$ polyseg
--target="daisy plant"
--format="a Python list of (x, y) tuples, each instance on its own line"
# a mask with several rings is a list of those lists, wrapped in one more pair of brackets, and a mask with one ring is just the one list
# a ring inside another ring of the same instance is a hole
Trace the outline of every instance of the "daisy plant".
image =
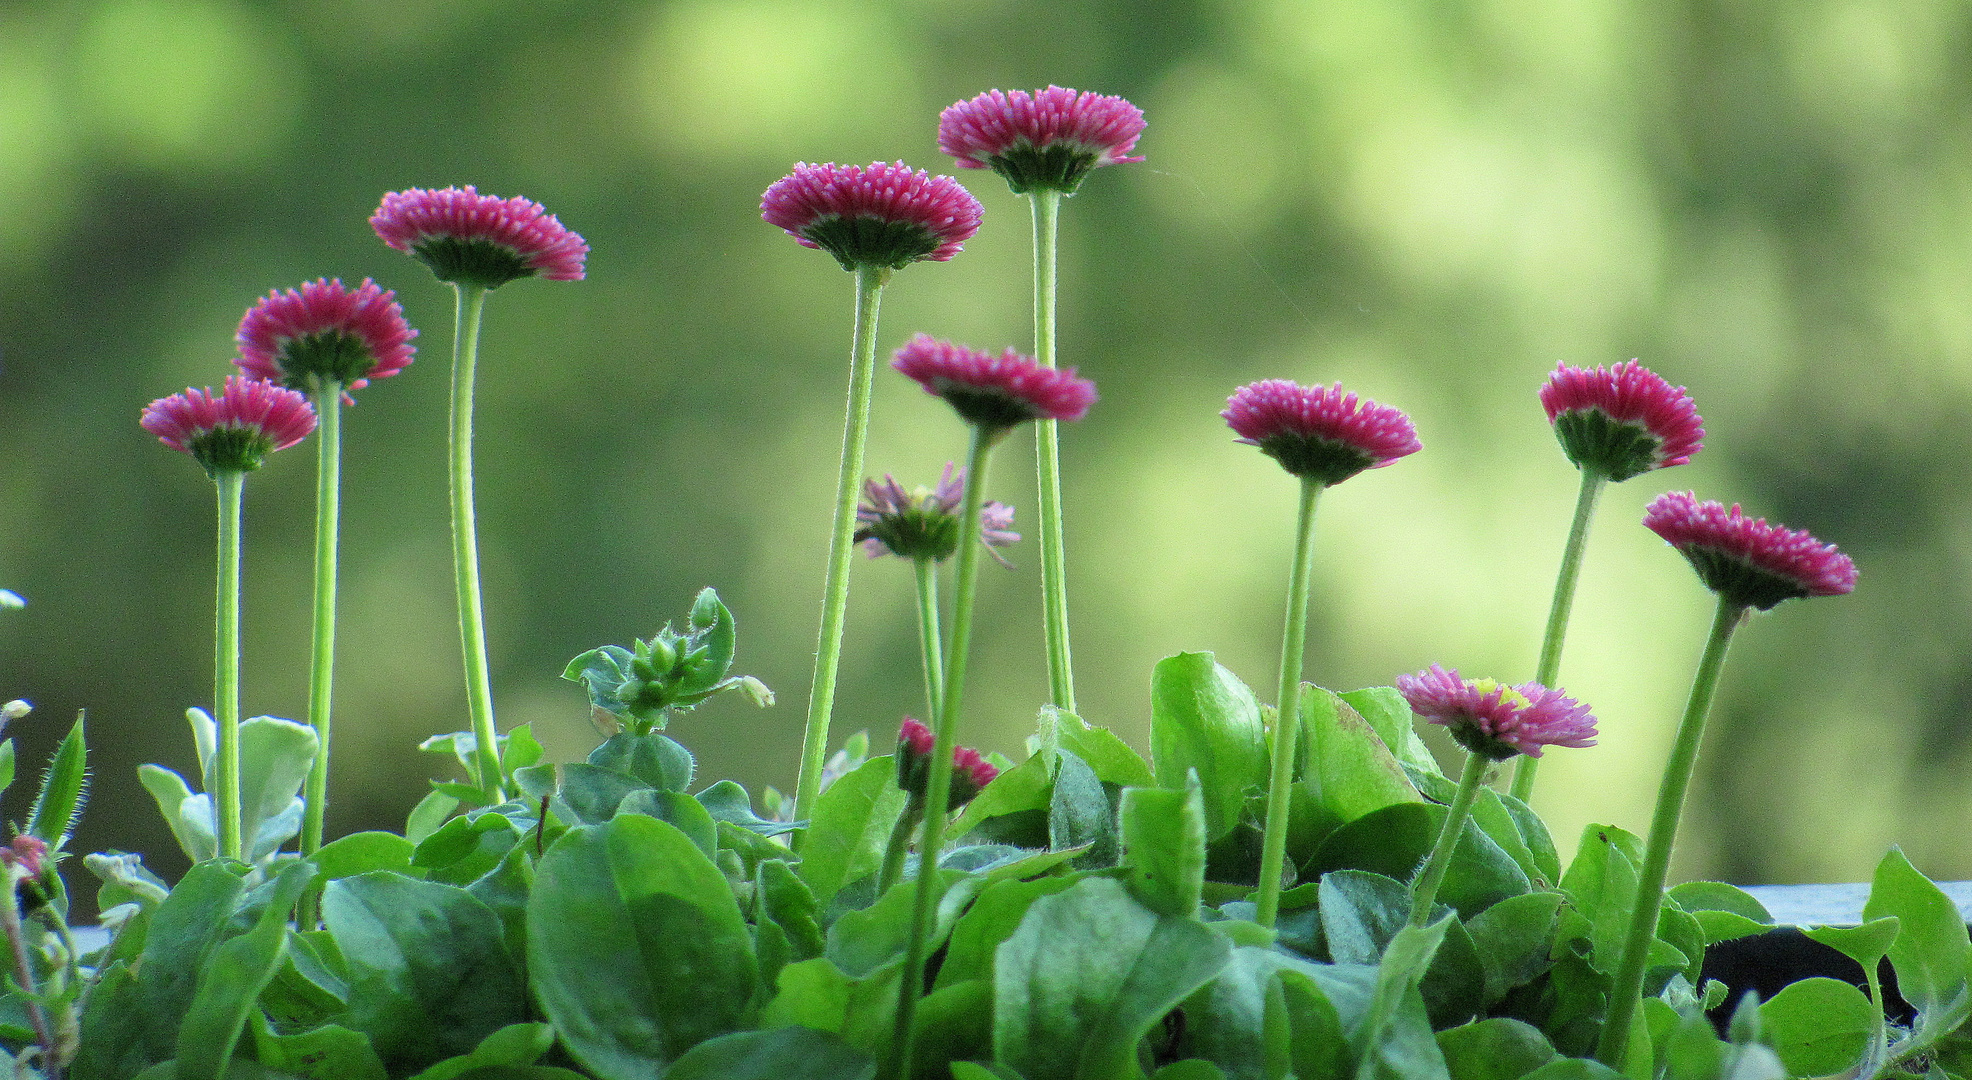
[[(1673, 387), (1655, 373), (1633, 360), (1607, 368), (1557, 367), (1540, 390), (1539, 399), (1567, 456), (1580, 472), (1578, 499), (1556, 582), (1534, 681), (1548, 686), (1558, 681), (1561, 655), (1592, 516), (1604, 486), (1655, 470), (1685, 464), (1702, 448), (1703, 422), (1684, 387)], [(1524, 802), (1530, 799), (1539, 763), (1538, 756), (1522, 756), (1516, 763), (1510, 794)]]
[[(921, 657), (929, 715), (936, 718), (943, 694), (942, 642), (936, 574), (937, 565), (955, 554), (962, 526), (959, 513), (964, 498), (965, 474), (948, 462), (935, 489), (918, 488), (909, 494), (889, 474), (881, 481), (865, 480), (865, 501), (857, 506), (855, 539), (871, 558), (892, 555), (912, 560), (915, 570)], [(1019, 535), (1011, 531), (1014, 509), (996, 501), (982, 505), (980, 540), (1005, 565), (1005, 559), (993, 550), (1019, 541)]]
[(217, 485), (218, 501), (215, 660), (215, 706), (217, 725), (213, 793), (215, 828), (222, 857), (242, 859), (240, 748), (240, 651), (241, 522), (245, 474), (261, 467), (268, 453), (293, 446), (316, 429), (317, 418), (304, 395), (263, 380), (230, 375), (218, 395), (207, 389), (192, 389), (153, 401), (143, 412), (140, 425), (166, 445), (192, 455)]
[(1294, 559), (1291, 570), (1281, 658), (1277, 721), (1274, 726), (1256, 907), (1259, 925), (1273, 927), (1278, 914), (1287, 835), (1294, 752), (1299, 736), (1299, 697), (1312, 566), (1313, 518), (1320, 492), (1367, 469), (1383, 467), (1422, 448), (1410, 419), (1399, 410), (1344, 392), (1339, 385), (1305, 387), (1287, 380), (1264, 380), (1240, 388), (1230, 397), (1222, 416), (1243, 442), (1258, 447), (1301, 481)]
[(322, 847), (330, 744), (338, 567), (340, 482), (340, 411), (347, 392), (402, 371), (413, 359), (415, 330), (408, 326), (393, 294), (367, 279), (353, 290), (338, 280), (318, 280), (284, 292), (272, 292), (246, 312), (237, 332), (239, 354), (234, 363), (249, 377), (274, 382), (310, 396), (319, 419), (314, 564), (314, 591), (308, 721), (317, 733), (318, 747), (306, 785), (301, 851), (307, 857)]
[[(938, 146), (964, 168), (991, 169), (1005, 179), (1015, 194), (1030, 197), (1033, 212), (1035, 355), (1041, 366), (1055, 368), (1058, 221), (1061, 198), (1074, 194), (1087, 175), (1097, 167), (1144, 160), (1128, 156), (1146, 126), (1141, 110), (1122, 98), (1052, 86), (1036, 92), (994, 90), (950, 106), (940, 115)], [(1066, 593), (1057, 424), (1042, 418), (1037, 429), (1038, 489), (1045, 633), (1052, 704), (1075, 713)]]
[(473, 393), (480, 327), (487, 293), (511, 281), (535, 276), (564, 281), (582, 280), (588, 245), (536, 202), (520, 197), (503, 199), (466, 188), (416, 189), (387, 193), (369, 223), (386, 245), (415, 257), (456, 292), (449, 420), (449, 481), (454, 567), (468, 703), (476, 748), (478, 784), (489, 806), (506, 797), (498, 747), (484, 629), (473, 484)]
[(946, 649), (942, 702), (933, 719), (933, 741), (925, 784), (923, 823), (919, 845), (920, 865), (897, 1011), (892, 1076), (910, 1076), (912, 1023), (923, 982), (933, 911), (937, 898), (937, 857), (943, 842), (970, 641), (986, 483), (991, 449), (1019, 424), (1042, 419), (1079, 420), (1096, 399), (1095, 385), (1067, 370), (1046, 367), (1010, 348), (996, 355), (918, 334), (896, 353), (891, 366), (949, 404), (972, 429), (957, 548), (952, 626)]
[(881, 291), (893, 271), (917, 261), (948, 261), (979, 228), (981, 205), (954, 179), (879, 161), (866, 167), (801, 163), (765, 191), (760, 205), (764, 221), (781, 228), (803, 246), (826, 251), (856, 277), (848, 399), (819, 635), (795, 801), (796, 820), (807, 820), (819, 793), (824, 769), (849, 586), (850, 554), (855, 535), (858, 481), (862, 473), (875, 360), (875, 339)]
[(1611, 1067), (1623, 1068), (1629, 1053), (1631, 1032), (1640, 1004), (1650, 945), (1659, 920), (1665, 881), (1684, 800), (1694, 770), (1707, 718), (1731, 636), (1752, 610), (1768, 610), (1787, 599), (1848, 594), (1858, 578), (1854, 562), (1833, 545), (1821, 543), (1808, 533), (1746, 517), (1738, 507), (1697, 499), (1691, 492), (1669, 492), (1648, 505), (1643, 523), (1686, 557), (1703, 582), (1718, 598), (1714, 620), (1665, 769), (1638, 873), (1637, 891), (1596, 1054)]

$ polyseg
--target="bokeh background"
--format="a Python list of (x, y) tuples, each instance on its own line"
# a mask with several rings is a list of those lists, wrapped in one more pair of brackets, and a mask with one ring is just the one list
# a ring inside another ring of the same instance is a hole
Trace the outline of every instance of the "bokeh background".
[[(1890, 842), (1936, 877), (1970, 877), (1972, 431), (1972, 13), (1944, 0), (1151, 0), (1077, 4), (1024, 0), (10, 0), (0, 11), (0, 576), (31, 605), (0, 616), (0, 693), (38, 706), (12, 733), (31, 763), (87, 708), (97, 793), (76, 847), (142, 849), (168, 875), (183, 867), (133, 773), (141, 761), (193, 766), (183, 709), (210, 699), (212, 486), (135, 424), (149, 399), (224, 377), (239, 315), (261, 294), (322, 275), (381, 281), (423, 331), (419, 361), (347, 412), (343, 613), (331, 830), (394, 826), (446, 763), (414, 752), (424, 735), (466, 727), (447, 553), (443, 450), (451, 295), (364, 223), (385, 190), (459, 183), (539, 199), (594, 246), (584, 283), (519, 282), (492, 297), (480, 370), (480, 516), (499, 721), (532, 724), (560, 761), (594, 745), (581, 690), (557, 677), (578, 651), (650, 633), (713, 583), (741, 619), (740, 666), (780, 692), (770, 711), (723, 699), (674, 725), (711, 777), (791, 788), (811, 665), (846, 364), (851, 276), (758, 220), (757, 195), (795, 162), (895, 160), (951, 172), (933, 137), (940, 108), (986, 89), (1067, 85), (1128, 96), (1148, 113), (1143, 163), (1101, 170), (1065, 208), (1061, 356), (1100, 383), (1103, 401), (1064, 437), (1072, 615), (1084, 713), (1144, 745), (1151, 664), (1175, 651), (1205, 649), (1271, 695), (1295, 486), (1216, 417), (1228, 391), (1258, 377), (1335, 381), (1412, 413), (1427, 450), (1339, 488), (1322, 505), (1308, 677), (1336, 688), (1378, 684), (1436, 661), (1511, 680), (1530, 676), (1575, 483), (1534, 398), (1552, 366), (1640, 359), (1695, 395), (1710, 433), (1695, 464), (1611, 488), (1592, 541), (1562, 681), (1602, 716), (1601, 746), (1552, 754), (1537, 801), (1566, 847), (1590, 820), (1641, 830), (1711, 604), (1678, 555), (1636, 524), (1649, 497), (1686, 486), (1840, 543), (1863, 568), (1854, 597), (1787, 604), (1742, 631), (1728, 667), (1675, 873), (1756, 882), (1861, 879)], [(304, 711), (313, 454), (280, 454), (248, 484), (246, 707), (296, 718)], [(958, 259), (900, 271), (884, 298), (882, 348), (921, 330), (983, 346), (1031, 344), (1028, 207), (991, 174), (967, 173), (986, 225)], [(1017, 755), (1045, 692), (1035, 548), (986, 568), (966, 742)], [(837, 737), (866, 727), (881, 746), (919, 701), (907, 566), (858, 561), (836, 717)], [(925, 483), (963, 444), (948, 410), (887, 372), (879, 383), (868, 467)], [(1032, 529), (1031, 435), (1004, 448), (995, 490)]]

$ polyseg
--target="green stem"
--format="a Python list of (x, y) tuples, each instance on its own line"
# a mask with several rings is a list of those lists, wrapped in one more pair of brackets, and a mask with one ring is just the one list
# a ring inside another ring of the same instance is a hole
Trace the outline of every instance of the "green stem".
[(240, 790), (240, 655), (241, 529), (244, 471), (221, 471), (214, 476), (218, 489), (215, 692), (217, 719), (216, 774), (212, 794), (218, 831), (219, 855), (233, 859), (243, 859)]
[[(330, 381), (316, 393), (318, 469), (317, 479), (312, 654), (308, 717), (319, 743), (306, 783), (300, 853), (306, 858), (321, 848), (323, 841), (331, 726), (331, 703), (334, 661), (338, 563), (341, 382)], [(301, 900), (299, 920), (305, 930), (316, 926), (317, 894), (311, 889)]]
[[(875, 359), (875, 340), (881, 291), (890, 271), (865, 265), (856, 271), (854, 327), (852, 333), (849, 389), (829, 559), (826, 573), (823, 610), (796, 792), (795, 819), (808, 820), (819, 792), (827, 755), (829, 730), (847, 604), (857, 497), (862, 473)], [(798, 851), (802, 835), (797, 834), (794, 845)]]
[(473, 442), (472, 425), (474, 378), (480, 328), (487, 288), (454, 283), (456, 296), (450, 420), (450, 491), (455, 579), (469, 710), (475, 738), (480, 786), (490, 806), (504, 801), (505, 793), (494, 720), (479, 571), (473, 479)]
[[(1052, 704), (1065, 711), (1076, 712), (1068, 623), (1058, 441), (1058, 420), (1039, 420), (1036, 435), (1045, 637)], [(1056, 312), (1059, 191), (1045, 190), (1033, 193), (1035, 346), (1037, 362), (1046, 367), (1056, 367)]]
[(921, 654), (927, 698), (928, 718), (934, 728), (941, 708), (944, 681), (936, 573), (937, 563), (929, 558), (913, 559), (916, 575)]
[(1706, 720), (1733, 631), (1746, 613), (1746, 606), (1721, 596), (1713, 623), (1663, 777), (1639, 875), (1636, 897), (1621, 959), (1611, 987), (1608, 1011), (1597, 1052), (1598, 1060), (1620, 1070), (1628, 1048), (1630, 1029), (1639, 1008), (1647, 960), (1662, 904), (1664, 885), (1683, 803), (1695, 766)]
[(1481, 754), (1468, 753), (1457, 791), (1435, 843), (1413, 885), (1413, 904), (1409, 919), (1411, 925), (1421, 927), (1427, 925), (1438, 892), (1477, 795), (1484, 782), (1489, 760)]
[(950, 639), (947, 646), (946, 677), (941, 706), (933, 722), (934, 740), (926, 786), (923, 832), (919, 846), (920, 860), (910, 934), (900, 985), (890, 1078), (900, 1080), (911, 1075), (913, 1024), (918, 999), (921, 993), (938, 890), (937, 859), (944, 837), (961, 700), (970, 641), (981, 534), (980, 517), (990, 449), (1005, 431), (973, 426), (956, 569), (956, 589)]
[(1324, 486), (1318, 479), (1304, 477), (1299, 505), (1295, 555), (1290, 580), (1280, 668), (1278, 716), (1273, 733), (1270, 774), (1255, 918), (1261, 926), (1274, 927), (1278, 911), (1289, 814), (1289, 797), (1293, 781), (1293, 758), (1299, 739), (1298, 710), (1312, 564), (1313, 519), (1318, 497)]
[(41, 1049), (41, 1075), (52, 1080), (60, 1080), (60, 1049), (45, 1011), (36, 996), (37, 986), (19, 912), (17, 890), (20, 879), (10, 868), (4, 877), (6, 896), (0, 899), (0, 930), (7, 940), (13, 967), (13, 979), (25, 997), (26, 1011), (37, 1043)]
[(894, 825), (887, 845), (878, 880), (877, 895), (881, 896), (900, 881), (907, 856), (911, 837), (920, 822), (922, 808), (914, 802), (909, 802)]
[[(1583, 469), (1576, 507), (1555, 587), (1535, 679), (1541, 685), (1553, 688), (1558, 677), (1561, 654), (1593, 513), (1606, 482), (1603, 474), (1591, 469)], [(1524, 802), (1530, 798), (1540, 759), (1524, 754), (1517, 763), (1510, 792), (1512, 796)]]

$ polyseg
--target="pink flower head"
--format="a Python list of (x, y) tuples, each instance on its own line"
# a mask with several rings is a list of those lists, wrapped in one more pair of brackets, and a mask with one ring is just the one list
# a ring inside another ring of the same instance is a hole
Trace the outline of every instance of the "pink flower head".
[(1581, 469), (1598, 471), (1610, 481), (1621, 481), (1651, 470), (1684, 464), (1701, 449), (1704, 431), (1701, 419), (1684, 387), (1674, 387), (1633, 359), (1609, 368), (1586, 369), (1559, 365), (1538, 395), (1569, 459)]
[(1238, 441), (1259, 447), (1292, 474), (1333, 485), (1366, 469), (1382, 467), (1421, 448), (1411, 421), (1402, 411), (1344, 392), (1339, 385), (1304, 387), (1290, 381), (1275, 379), (1253, 383), (1237, 389), (1220, 415), (1239, 436)]
[(967, 421), (999, 435), (1025, 421), (1038, 419), (1079, 420), (1097, 397), (1094, 383), (1076, 376), (1073, 369), (1050, 369), (1008, 347), (1000, 356), (957, 345), (919, 333), (896, 352), (891, 366), (919, 383), (927, 392), (944, 399)]
[(1467, 750), (1498, 762), (1519, 754), (1540, 758), (1543, 746), (1555, 745), (1581, 748), (1594, 745), (1595, 720), (1588, 707), (1559, 691), (1532, 681), (1512, 687), (1486, 680), (1466, 680), (1434, 663), (1427, 671), (1396, 678), (1396, 687), (1416, 714), (1447, 727), (1454, 738)]
[(407, 325), (395, 296), (368, 279), (352, 291), (339, 280), (319, 279), (287, 292), (271, 292), (246, 312), (236, 335), (240, 355), (234, 362), (247, 377), (275, 382), (306, 393), (333, 382), (349, 389), (361, 389), (372, 379), (395, 375), (411, 362), (415, 349), (408, 343), (418, 333)]
[(193, 389), (153, 401), (142, 413), (141, 425), (167, 445), (190, 454), (213, 476), (223, 472), (246, 472), (259, 468), (269, 452), (294, 446), (315, 429), (316, 414), (304, 395), (269, 382), (235, 375), (226, 378), (222, 393), (215, 396), (209, 389)]
[(1732, 602), (1768, 611), (1784, 599), (1847, 594), (1853, 590), (1858, 573), (1853, 561), (1831, 544), (1822, 544), (1810, 534), (1744, 516), (1738, 504), (1728, 509), (1716, 501), (1698, 501), (1692, 492), (1671, 492), (1659, 496), (1647, 506), (1644, 524), (1684, 554), (1707, 587)]
[(48, 850), (48, 843), (33, 835), (24, 833), (15, 836), (6, 848), (0, 848), (0, 862), (9, 867), (19, 867), (26, 877), (38, 878), (42, 873)]
[[(944, 561), (957, 551), (961, 526), (959, 511), (964, 499), (965, 472), (948, 462), (936, 489), (918, 488), (909, 494), (889, 474), (881, 481), (865, 480), (865, 499), (856, 510), (858, 527), (854, 537), (872, 558), (887, 554)], [(981, 506), (981, 542), (1005, 565), (995, 548), (1018, 542), (1019, 535), (1011, 531), (1014, 509), (998, 502), (988, 502)]]
[(413, 189), (386, 194), (370, 222), (377, 235), (391, 247), (413, 255), (428, 266), (441, 281), (490, 289), (519, 278), (537, 275), (553, 280), (580, 281), (584, 276), (584, 261), (589, 249), (582, 237), (566, 228), (539, 204), (522, 197), (504, 199), (479, 193), (470, 185), (439, 190)]
[[(935, 747), (935, 736), (928, 727), (916, 719), (907, 717), (900, 728), (896, 758), (899, 787), (917, 801), (924, 800), (929, 779), (929, 761)], [(947, 812), (955, 811), (968, 803), (998, 775), (998, 769), (983, 758), (976, 750), (955, 746), (953, 753), (954, 768), (947, 804)]]
[(1128, 156), (1146, 126), (1141, 110), (1122, 98), (1052, 86), (1036, 92), (993, 90), (950, 106), (940, 116), (938, 146), (964, 168), (990, 168), (1007, 180), (1014, 193), (1053, 189), (1071, 195), (1088, 172), (1097, 167), (1144, 160)]
[(862, 268), (900, 269), (918, 260), (947, 261), (978, 231), (983, 208), (957, 180), (911, 169), (902, 162), (857, 166), (797, 163), (792, 172), (766, 189), (761, 201), (762, 219), (783, 229), (804, 246), (829, 251), (847, 271)]

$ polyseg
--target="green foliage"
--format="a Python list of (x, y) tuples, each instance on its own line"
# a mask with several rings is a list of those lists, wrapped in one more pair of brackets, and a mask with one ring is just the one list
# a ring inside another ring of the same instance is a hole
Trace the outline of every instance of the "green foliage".
[(773, 694), (755, 678), (728, 676), (737, 640), (734, 617), (709, 586), (697, 596), (685, 632), (677, 632), (669, 622), (651, 639), (634, 641), (632, 649), (607, 645), (579, 655), (568, 664), (562, 678), (585, 685), (595, 713), (626, 723), (634, 734), (643, 735), (664, 728), (670, 711), (688, 711), (719, 692), (740, 688), (762, 708), (773, 703)]
[(1196, 771), (1203, 787), (1207, 842), (1220, 840), (1238, 823), (1250, 790), (1262, 789), (1266, 781), (1268, 752), (1258, 703), (1250, 690), (1208, 653), (1184, 653), (1159, 661), (1152, 674), (1151, 754), (1158, 786), (1182, 789), (1189, 774)]

